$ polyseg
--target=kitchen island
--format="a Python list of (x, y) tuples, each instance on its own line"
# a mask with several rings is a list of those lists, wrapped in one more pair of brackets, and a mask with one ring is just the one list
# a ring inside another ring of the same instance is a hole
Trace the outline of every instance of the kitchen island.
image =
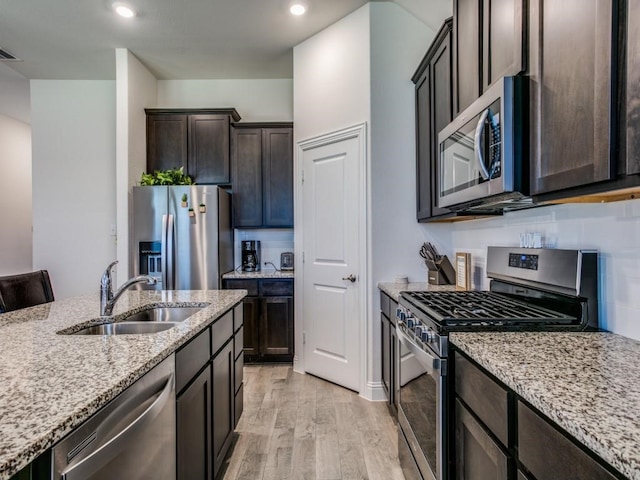
[(531, 333), (453, 332), (449, 337), (452, 344), (524, 401), (604, 461), (629, 478), (640, 480), (640, 342), (608, 332), (591, 332), (555, 333), (539, 332)]
[(9, 478), (45, 451), (159, 363), (240, 302), (247, 292), (243, 290), (212, 290), (208, 291), (127, 291), (113, 309), (116, 319), (125, 312), (140, 310), (150, 306), (196, 306), (204, 308), (173, 328), (161, 332), (150, 334), (103, 336), (99, 335), (74, 335), (57, 333), (63, 331), (70, 333), (92, 324), (105, 322), (99, 316), (100, 308), (98, 294), (72, 298), (0, 315), (0, 449), (0, 480)]

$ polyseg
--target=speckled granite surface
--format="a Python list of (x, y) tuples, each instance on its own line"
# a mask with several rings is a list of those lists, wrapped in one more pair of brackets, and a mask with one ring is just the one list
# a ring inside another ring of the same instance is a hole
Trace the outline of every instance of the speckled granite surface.
[(397, 302), (399, 300), (400, 292), (405, 291), (455, 291), (455, 285), (431, 285), (425, 282), (396, 283), (390, 282), (378, 282), (378, 288), (387, 294)]
[(633, 479), (640, 479), (640, 342), (610, 333), (450, 333), (450, 341), (552, 420), (625, 475)]
[(293, 279), (295, 276), (293, 271), (278, 271), (271, 269), (267, 270), (262, 270), (258, 272), (246, 272), (238, 271), (240, 272), (233, 271), (226, 273), (221, 277), (224, 279), (262, 279), (264, 278)]
[(83, 335), (62, 335), (56, 333), (80, 324), (105, 323), (99, 319), (99, 301), (98, 294), (68, 299), (0, 315), (0, 480), (7, 479), (55, 443), (183, 344), (247, 295), (245, 290), (222, 290), (218, 291), (181, 291), (167, 292), (145, 291), (129, 291), (119, 300), (114, 311), (114, 316), (152, 304), (170, 306), (176, 304), (209, 305), (174, 328), (154, 334), (105, 336)]

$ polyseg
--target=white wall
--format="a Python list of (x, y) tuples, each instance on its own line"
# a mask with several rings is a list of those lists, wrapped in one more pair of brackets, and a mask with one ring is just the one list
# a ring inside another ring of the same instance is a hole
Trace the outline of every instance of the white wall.
[(486, 276), (486, 247), (490, 245), (515, 246), (519, 244), (519, 233), (541, 232), (549, 246), (556, 248), (583, 249), (596, 249), (600, 252), (599, 269), (600, 304), (599, 309), (601, 327), (625, 336), (640, 340), (640, 238), (640, 200), (629, 201), (601, 204), (583, 204), (551, 206), (510, 213), (501, 218), (456, 223), (452, 226), (452, 243), (448, 252), (463, 251), (472, 253), (472, 263), (475, 270), (473, 287), (486, 289), (490, 286)]
[(261, 242), (261, 250), (260, 254), (261, 270), (273, 270), (273, 265), (264, 265), (264, 262), (272, 262), (276, 268), (280, 268), (280, 254), (284, 252), (292, 252), (294, 247), (294, 236), (293, 229), (270, 229), (235, 229), (234, 266), (237, 268), (241, 266), (241, 241), (246, 240), (257, 240)]
[(30, 124), (30, 103), (29, 80), (24, 77), (12, 69), (6, 64), (0, 62), (0, 114), (19, 120), (24, 123)]
[(294, 48), (294, 142), (341, 129), (370, 120), (370, 84), (369, 3)]
[(32, 243), (31, 220), (32, 215), (31, 154), (31, 130), (30, 125), (0, 114), (0, 163), (2, 170), (0, 177), (0, 230), (0, 275), (4, 275), (27, 272), (32, 270)]
[(227, 79), (223, 80), (158, 80), (158, 100), (157, 107), (162, 108), (203, 108), (210, 107), (214, 108), (235, 107), (241, 117), (241, 121), (249, 122), (266, 121), (291, 121), (293, 117), (293, 79)]
[(97, 295), (102, 272), (109, 262), (115, 258), (116, 250), (114, 239), (109, 233), (110, 225), (116, 224), (115, 169), (115, 81), (79, 81), (31, 80), (33, 181), (33, 269), (49, 269), (56, 299), (93, 292)]
[(117, 182), (117, 258), (119, 262), (117, 276), (114, 280), (116, 285), (124, 283), (132, 274), (133, 269), (129, 262), (129, 213), (131, 187), (139, 183), (142, 172), (146, 171), (146, 116), (144, 108), (156, 106), (157, 100), (157, 80), (135, 56), (126, 49), (120, 48), (115, 50), (116, 60), (116, 113), (117, 133), (116, 144), (117, 158), (116, 162)]

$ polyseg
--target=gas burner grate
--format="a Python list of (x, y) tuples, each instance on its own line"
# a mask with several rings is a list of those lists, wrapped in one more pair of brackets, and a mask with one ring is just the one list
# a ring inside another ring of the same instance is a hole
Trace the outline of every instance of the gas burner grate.
[(492, 292), (464, 291), (456, 292), (405, 292), (401, 294), (426, 314), (442, 325), (453, 326), (471, 324), (545, 324), (570, 323), (575, 322), (576, 318), (571, 316), (533, 304), (515, 300), (507, 296)]

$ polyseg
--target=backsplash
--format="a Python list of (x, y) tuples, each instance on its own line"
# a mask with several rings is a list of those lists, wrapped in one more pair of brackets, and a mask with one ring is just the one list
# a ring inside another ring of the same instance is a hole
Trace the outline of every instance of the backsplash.
[(241, 259), (241, 241), (246, 240), (257, 240), (261, 242), (261, 256), (260, 261), (262, 270), (274, 268), (270, 265), (264, 265), (264, 262), (272, 262), (278, 269), (280, 266), (280, 254), (283, 252), (294, 252), (294, 236), (293, 229), (236, 229), (234, 233), (235, 238), (234, 243), (234, 266), (240, 271)]
[(472, 268), (473, 288), (489, 289), (489, 281), (486, 277), (486, 253), (488, 245), (507, 246), (519, 246), (521, 233), (540, 233), (544, 244), (552, 248), (585, 249), (599, 250), (599, 315), (602, 328), (629, 337), (640, 340), (640, 200), (632, 200), (621, 202), (594, 204), (573, 204), (550, 206), (510, 213), (497, 218), (451, 224), (451, 247), (450, 254), (455, 255), (456, 250), (472, 253)]

